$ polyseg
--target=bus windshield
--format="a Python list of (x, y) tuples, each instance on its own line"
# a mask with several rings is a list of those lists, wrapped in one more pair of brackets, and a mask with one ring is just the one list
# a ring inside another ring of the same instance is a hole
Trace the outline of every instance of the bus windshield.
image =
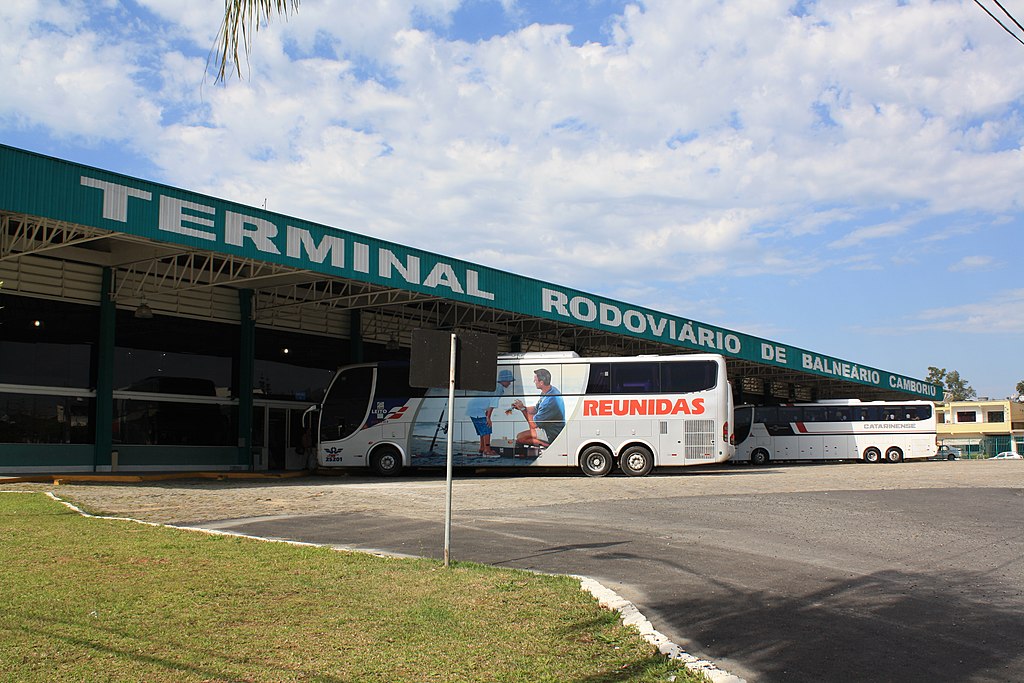
[(362, 425), (368, 411), (369, 401), (373, 391), (374, 368), (364, 366), (348, 368), (338, 372), (328, 390), (321, 408), (319, 440), (322, 442), (347, 439)]

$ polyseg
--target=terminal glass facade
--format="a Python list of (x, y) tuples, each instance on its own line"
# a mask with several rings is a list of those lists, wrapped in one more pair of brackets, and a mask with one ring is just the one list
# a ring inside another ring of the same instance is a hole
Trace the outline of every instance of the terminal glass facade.
[[(109, 437), (113, 452), (108, 466), (123, 469), (172, 467), (190, 464), (212, 467), (291, 469), (306, 467), (310, 437), (301, 419), (305, 408), (321, 400), (337, 368), (352, 362), (349, 340), (256, 326), (253, 353), (252, 453), (240, 448), (239, 379), (242, 352), (240, 325), (155, 313), (152, 317), (138, 318), (131, 307), (113, 310), (113, 347), (108, 353), (107, 370), (110, 374)], [(0, 445), (0, 467), (94, 469), (107, 467), (108, 460), (97, 460), (97, 388), (100, 369), (101, 306), (71, 302), (0, 292)], [(367, 345), (364, 352), (371, 359), (394, 354), (381, 346)]]
[(92, 444), (94, 436), (93, 423), (94, 403), (90, 389), (94, 384), (95, 354), (98, 332), (98, 307), (44, 299), (4, 295), (0, 301), (0, 432), (0, 443), (55, 444)]

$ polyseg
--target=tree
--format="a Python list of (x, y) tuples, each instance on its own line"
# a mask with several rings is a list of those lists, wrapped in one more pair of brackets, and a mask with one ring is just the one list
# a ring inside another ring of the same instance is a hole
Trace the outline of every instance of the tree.
[(301, 0), (225, 0), (225, 17), (218, 32), (217, 43), (211, 52), (211, 57), (216, 54), (217, 81), (224, 81), (229, 62), (234, 64), (237, 75), (241, 77), (241, 65), (239, 57), (240, 45), (247, 60), (251, 50), (253, 35), (275, 15), (287, 16), (289, 12), (297, 12)]
[(1015, 389), (1018, 397), (1024, 400), (1024, 380), (1017, 383)]
[(945, 378), (947, 373), (945, 368), (938, 368), (933, 366), (929, 366), (926, 381), (937, 385), (944, 386)]
[(950, 371), (946, 376), (945, 388), (947, 401), (961, 401), (970, 400), (977, 397), (976, 391), (970, 386), (968, 382), (960, 377), (958, 371)]
[(944, 401), (963, 401), (976, 398), (977, 394), (967, 381), (961, 378), (957, 371), (948, 371), (944, 368), (929, 366), (928, 370), (927, 381), (944, 387)]

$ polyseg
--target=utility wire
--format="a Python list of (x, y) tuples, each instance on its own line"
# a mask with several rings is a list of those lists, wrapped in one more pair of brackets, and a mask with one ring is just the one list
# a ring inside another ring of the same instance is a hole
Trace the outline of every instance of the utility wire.
[[(980, 7), (1009, 34), (1024, 46), (1024, 41), (1018, 36), (997, 17), (984, 5), (978, 0), (973, 1)], [(1010, 19), (1023, 31), (1024, 27), (1000, 4), (999, 0), (992, 0), (1000, 9)]]
[(998, 0), (993, 0), (994, 3), (1002, 10), (1004, 14), (1014, 22), (1019, 29), (1024, 30), (1024, 26), (1013, 17)]

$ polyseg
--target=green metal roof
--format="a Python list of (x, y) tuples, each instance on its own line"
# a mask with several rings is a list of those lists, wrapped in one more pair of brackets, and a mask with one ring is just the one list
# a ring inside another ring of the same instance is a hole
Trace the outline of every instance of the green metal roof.
[(77, 224), (207, 251), (295, 267), (335, 277), (400, 289), (692, 350), (715, 353), (769, 367), (840, 380), (932, 400), (942, 400), (941, 386), (690, 319), (344, 230), (176, 188), (0, 145), (0, 210)]

